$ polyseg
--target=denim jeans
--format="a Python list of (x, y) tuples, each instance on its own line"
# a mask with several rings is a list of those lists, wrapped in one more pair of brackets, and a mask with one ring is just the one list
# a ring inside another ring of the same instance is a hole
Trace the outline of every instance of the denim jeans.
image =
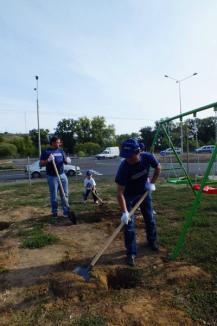
[[(61, 189), (60, 189), (58, 177), (54, 176), (47, 176), (48, 183), (50, 195), (50, 199), (51, 207), (52, 214), (57, 214), (58, 210), (58, 197), (57, 199), (58, 192), (59, 190), (61, 200), (61, 204), (63, 209), (63, 213), (67, 215), (69, 210), (65, 203), (64, 199), (62, 195)], [(68, 199), (68, 181), (67, 177), (64, 172), (63, 174), (60, 175), (60, 177), (63, 187), (66, 198)]]
[[(146, 224), (146, 234), (148, 243), (152, 243), (156, 240), (157, 236), (156, 227), (156, 222), (155, 217), (153, 213), (152, 202), (152, 198), (150, 192), (147, 197), (145, 199), (140, 206), (141, 212), (143, 216), (145, 224)], [(136, 239), (135, 222), (135, 217), (134, 214), (128, 224), (124, 226), (124, 233), (126, 252), (127, 255), (136, 255), (137, 253)], [(129, 212), (132, 208), (140, 198), (142, 196), (125, 196), (126, 204)]]

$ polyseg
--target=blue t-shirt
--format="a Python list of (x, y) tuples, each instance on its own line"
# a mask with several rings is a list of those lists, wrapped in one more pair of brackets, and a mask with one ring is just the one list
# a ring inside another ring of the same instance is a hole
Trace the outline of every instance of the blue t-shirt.
[(145, 188), (145, 184), (147, 180), (149, 173), (150, 167), (155, 168), (157, 167), (159, 163), (155, 157), (150, 153), (145, 152), (140, 155), (140, 161), (135, 163), (136, 164), (129, 164), (126, 160), (122, 161), (120, 165), (117, 173), (115, 179), (115, 181), (117, 184), (125, 187), (125, 195), (140, 195), (144, 193)]
[[(48, 155), (53, 154), (55, 159), (55, 161), (59, 175), (60, 174), (64, 173), (64, 163), (66, 159), (66, 156), (63, 150), (59, 148), (56, 149), (52, 148), (47, 148), (47, 149), (43, 151), (41, 155), (40, 160), (45, 160), (50, 156)], [(52, 176), (56, 176), (56, 174), (52, 162), (48, 162), (46, 165), (46, 171), (47, 175)]]

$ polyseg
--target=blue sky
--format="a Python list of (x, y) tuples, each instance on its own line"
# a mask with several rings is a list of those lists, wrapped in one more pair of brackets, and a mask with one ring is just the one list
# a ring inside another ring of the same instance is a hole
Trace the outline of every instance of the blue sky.
[[(62, 118), (77, 118), (84, 116), (91, 118), (97, 115), (104, 116), (108, 124), (114, 124), (117, 134), (133, 132), (138, 132), (141, 127), (154, 124), (154, 120), (179, 114), (178, 86), (174, 81), (164, 78), (164, 73), (179, 79), (198, 71), (198, 75), (181, 83), (183, 111), (185, 111), (217, 101), (217, 0), (193, 0), (189, 1), (161, 0), (50, 0), (10, 0), (6, 1), (0, 0), (0, 66), (1, 70), (0, 87), (0, 132), (24, 132), (37, 127), (35, 81), (34, 75), (39, 75), (39, 89), (40, 123), (41, 128), (48, 128), (51, 132)], [(212, 111), (205, 114), (212, 115)]]

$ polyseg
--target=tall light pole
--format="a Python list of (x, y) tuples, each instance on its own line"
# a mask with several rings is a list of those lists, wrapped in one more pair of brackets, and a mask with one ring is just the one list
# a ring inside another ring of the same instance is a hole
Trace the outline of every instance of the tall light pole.
[(36, 96), (37, 112), (37, 117), (38, 133), (38, 147), (39, 157), (40, 159), (41, 153), (41, 143), (40, 130), (39, 115), (39, 108), (38, 93), (38, 81), (39, 77), (37, 75), (35, 76), (36, 82), (36, 88), (33, 89), (36, 91)]
[[(180, 114), (182, 114), (182, 107), (181, 90), (181, 82), (192, 77), (197, 75), (198, 73), (196, 72), (188, 76), (181, 79), (177, 79), (168, 75), (164, 75), (164, 77), (169, 78), (173, 80), (177, 83), (178, 83), (179, 97), (179, 104)], [(183, 153), (183, 122), (181, 117), (180, 122), (181, 136), (180, 134), (181, 141), (181, 153)]]

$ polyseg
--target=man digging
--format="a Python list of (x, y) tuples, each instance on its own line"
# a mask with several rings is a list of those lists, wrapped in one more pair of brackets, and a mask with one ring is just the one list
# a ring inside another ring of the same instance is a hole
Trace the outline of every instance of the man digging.
[[(121, 221), (125, 223), (124, 229), (124, 233), (126, 252), (127, 257), (126, 261), (128, 265), (133, 266), (135, 265), (135, 259), (137, 252), (135, 225), (135, 217), (133, 216), (129, 219), (129, 212), (135, 204), (141, 197), (145, 191), (149, 192), (147, 196), (140, 206), (141, 211), (146, 225), (146, 230), (148, 245), (153, 251), (158, 251), (159, 247), (157, 242), (156, 221), (153, 213), (151, 192), (155, 190), (155, 183), (160, 174), (160, 164), (152, 154), (145, 152), (141, 153), (140, 147), (138, 142), (136, 139), (130, 138), (122, 143), (120, 151), (120, 156), (124, 158), (119, 167), (115, 180), (117, 184), (117, 199), (122, 212)], [(151, 166), (154, 170), (154, 172), (150, 182), (149, 180), (149, 171)]]

